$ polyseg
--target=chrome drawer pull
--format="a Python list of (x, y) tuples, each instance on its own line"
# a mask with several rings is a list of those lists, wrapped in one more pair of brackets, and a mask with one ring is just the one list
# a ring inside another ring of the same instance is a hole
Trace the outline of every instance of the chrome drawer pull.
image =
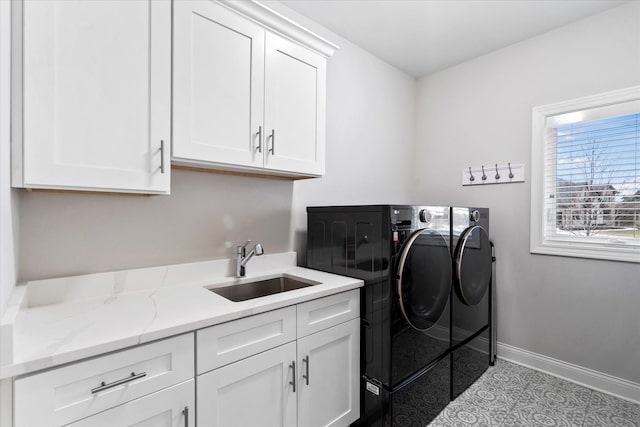
[(108, 384), (103, 381), (100, 386), (92, 389), (90, 393), (94, 394), (104, 390), (118, 386), (135, 380), (147, 376), (146, 372), (143, 372), (136, 375), (133, 371), (130, 376), (126, 378), (121, 379)]
[(184, 423), (185, 427), (188, 427), (189, 425), (189, 410), (188, 406), (185, 406), (182, 412), (182, 413), (184, 416)]
[(261, 153), (262, 153), (262, 137), (263, 139), (262, 132), (262, 126), (259, 126), (259, 127), (258, 131), (256, 135), (258, 140), (258, 144), (256, 150)]
[(268, 149), (268, 153), (269, 152), (273, 155), (275, 155), (275, 129), (272, 129), (272, 131), (269, 137), (269, 140), (270, 138), (272, 143), (270, 149)]
[(293, 391), (295, 394), (296, 390), (296, 372), (295, 361), (292, 361), (289, 367), (292, 368), (293, 372), (292, 378), (293, 380), (288, 383), (293, 386)]
[(164, 153), (165, 145), (164, 140), (161, 140), (160, 152), (161, 158), (160, 170), (163, 175), (165, 172), (165, 168)]
[(309, 357), (308, 355), (303, 358), (303, 363), (307, 364), (306, 365), (306, 374), (302, 374), (304, 375), (302, 376), (306, 381), (306, 385), (309, 385)]

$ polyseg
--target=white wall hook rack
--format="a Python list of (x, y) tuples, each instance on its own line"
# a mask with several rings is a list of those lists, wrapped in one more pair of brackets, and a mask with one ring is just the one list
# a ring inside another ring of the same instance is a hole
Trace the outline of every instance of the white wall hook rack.
[(475, 167), (469, 166), (462, 170), (462, 185), (465, 186), (509, 183), (524, 182), (524, 164), (518, 164), (508, 163), (503, 165), (495, 164), (488, 164)]

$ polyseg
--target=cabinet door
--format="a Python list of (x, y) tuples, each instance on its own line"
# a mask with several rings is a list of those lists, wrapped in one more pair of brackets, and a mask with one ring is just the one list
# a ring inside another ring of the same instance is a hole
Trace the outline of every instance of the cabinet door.
[(265, 67), (265, 143), (267, 150), (265, 164), (267, 168), (320, 176), (324, 174), (325, 138), (325, 106), (326, 62), (325, 58), (273, 33), (266, 33)]
[(72, 427), (102, 427), (123, 426), (150, 427), (189, 427), (194, 426), (195, 412), (195, 381), (193, 379), (154, 393), (68, 425)]
[(23, 94), (22, 165), (20, 185), (33, 188), (75, 189), (124, 192), (169, 193), (171, 53), (171, 4), (169, 0), (96, 1), (70, 0), (41, 1), (27, 0), (23, 6)]
[(359, 365), (360, 343), (359, 336), (360, 322), (358, 318), (302, 338), (298, 340), (298, 380), (299, 384), (298, 395), (298, 425), (307, 427), (320, 426), (346, 426), (358, 419), (360, 415), (359, 386), (360, 369)]
[(179, 1), (174, 4), (174, 131), (173, 159), (178, 163), (217, 163), (263, 167), (262, 135), (258, 131), (262, 129), (264, 69), (264, 28), (211, 1)]
[(197, 377), (198, 426), (233, 427), (296, 426), (296, 397), (293, 388), (295, 366), (296, 344), (292, 342), (220, 368)]

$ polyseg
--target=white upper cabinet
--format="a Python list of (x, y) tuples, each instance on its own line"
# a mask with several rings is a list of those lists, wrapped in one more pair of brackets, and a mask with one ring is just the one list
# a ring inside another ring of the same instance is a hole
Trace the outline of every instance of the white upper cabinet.
[(172, 156), (175, 161), (183, 160), (195, 163), (220, 163), (263, 167), (263, 158), (259, 132), (262, 126), (264, 81), (264, 28), (211, 1), (178, 1), (174, 7), (174, 144)]
[(324, 175), (326, 58), (334, 52), (335, 46), (256, 2), (194, 0), (174, 2), (174, 141), (172, 155), (173, 163), (180, 165), (298, 177)]
[(169, 192), (170, 179), (171, 37), (171, 0), (90, 1), (78, 0), (26, 1), (16, 4), (15, 28), (13, 55), (15, 92), (13, 114), (13, 184), (18, 187), (165, 194)]
[(266, 34), (265, 89), (265, 126), (267, 142), (265, 164), (267, 168), (312, 175), (324, 175), (324, 155), (326, 62), (325, 58), (286, 39), (271, 33)]

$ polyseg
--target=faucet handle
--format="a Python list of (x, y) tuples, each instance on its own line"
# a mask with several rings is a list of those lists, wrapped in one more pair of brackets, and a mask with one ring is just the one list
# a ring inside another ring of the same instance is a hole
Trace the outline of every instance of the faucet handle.
[(246, 248), (247, 246), (251, 241), (252, 240), (247, 240), (245, 244), (243, 245), (237, 246), (238, 253), (242, 253)]

